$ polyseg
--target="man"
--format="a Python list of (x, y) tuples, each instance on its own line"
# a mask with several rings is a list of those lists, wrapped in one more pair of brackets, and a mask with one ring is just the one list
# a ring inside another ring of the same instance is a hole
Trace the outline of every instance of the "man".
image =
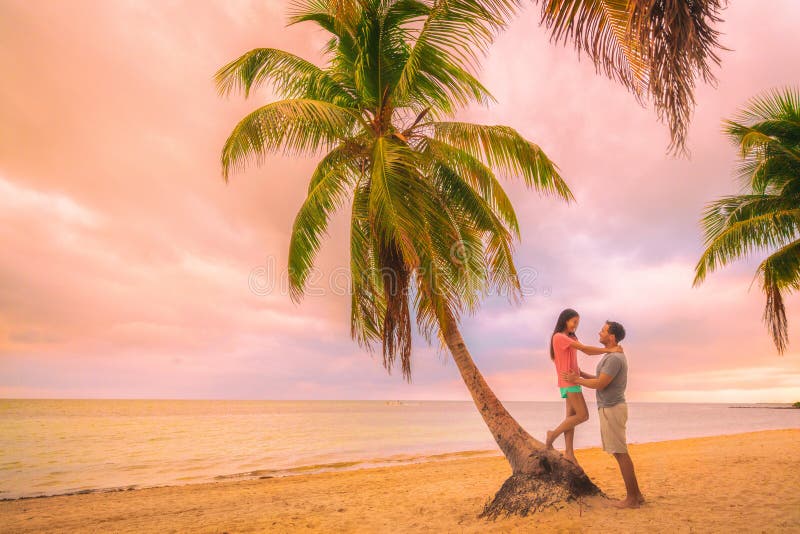
[[(595, 376), (582, 372), (578, 375), (571, 371), (561, 373), (565, 380), (596, 390), (596, 397), (599, 415), (602, 445), (604, 450), (614, 455), (625, 483), (627, 496), (613, 505), (622, 508), (637, 508), (645, 501), (639, 489), (632, 460), (628, 452), (625, 433), (628, 413), (624, 394), (626, 389), (628, 364), (624, 352), (607, 352), (597, 365)], [(614, 347), (625, 338), (625, 330), (621, 324), (608, 320), (599, 333), (599, 340), (607, 350)]]

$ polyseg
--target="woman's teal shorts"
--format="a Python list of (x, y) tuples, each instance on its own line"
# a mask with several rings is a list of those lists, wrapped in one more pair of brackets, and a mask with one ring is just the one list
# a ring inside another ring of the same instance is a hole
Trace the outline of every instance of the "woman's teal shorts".
[(576, 385), (574, 386), (564, 387), (560, 387), (561, 398), (567, 398), (567, 392), (573, 392), (580, 393), (582, 390), (580, 385)]

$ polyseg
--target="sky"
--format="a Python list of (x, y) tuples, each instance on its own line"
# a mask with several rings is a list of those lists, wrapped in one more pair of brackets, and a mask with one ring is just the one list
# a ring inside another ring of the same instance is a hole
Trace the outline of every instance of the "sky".
[[(320, 64), (324, 33), (311, 24), (286, 27), (287, 4), (279, 1), (160, 1), (85, 0), (37, 2), (0, 0), (0, 362), (0, 398), (413, 399), (470, 400), (454, 362), (415, 333), (411, 384), (403, 380), (399, 368), (386, 372), (379, 351), (372, 356), (350, 338), (346, 275), (349, 260), (346, 210), (334, 216), (317, 262), (317, 275), (301, 304), (292, 303), (285, 289), (288, 244), (295, 214), (303, 201), (315, 159), (274, 155), (223, 182), (219, 160), (222, 147), (235, 124), (248, 113), (276, 98), (269, 88), (227, 98), (217, 95), (212, 76), (221, 66), (255, 47), (281, 48)], [(777, 355), (761, 319), (764, 298), (753, 278), (760, 254), (713, 273), (701, 287), (692, 288), (693, 268), (703, 248), (699, 217), (706, 202), (736, 192), (736, 150), (722, 134), (720, 124), (760, 91), (800, 82), (798, 1), (734, 1), (723, 13), (722, 59), (716, 87), (699, 82), (688, 144), (690, 158), (667, 155), (668, 132), (651, 107), (638, 105), (630, 92), (599, 74), (570, 48), (551, 44), (533, 5), (524, 10), (490, 48), (479, 75), (498, 102), (461, 111), (458, 120), (511, 126), (541, 147), (557, 165), (578, 200), (569, 205), (536, 193), (511, 176), (502, 181), (517, 210), (522, 234), (514, 255), (527, 297), (517, 306), (500, 295), (489, 297), (474, 315), (464, 317), (461, 331), (477, 365), (501, 401), (560, 400), (547, 346), (558, 312), (570, 306), (582, 315), (577, 334), (582, 343), (597, 344), (597, 333), (607, 318), (625, 324), (629, 402), (791, 402), (800, 400), (800, 296), (786, 298), (791, 344), (783, 356)], [(592, 373), (600, 357), (578, 356), (580, 367)]]

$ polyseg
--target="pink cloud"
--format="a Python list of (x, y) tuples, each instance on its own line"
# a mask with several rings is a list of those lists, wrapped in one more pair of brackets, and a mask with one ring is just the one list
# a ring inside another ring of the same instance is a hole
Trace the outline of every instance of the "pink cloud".
[[(257, 46), (281, 47), (317, 62), (324, 35), (310, 26), (285, 27), (284, 2), (161, 3), (82, 1), (65, 3), (5, 2), (0, 9), (0, 67), (6, 75), (0, 90), (0, 258), (0, 394), (6, 396), (114, 396), (259, 398), (469, 398), (451, 361), (445, 363), (420, 341), (415, 345), (414, 382), (409, 386), (349, 340), (349, 299), (330, 290), (330, 278), (348, 265), (346, 212), (336, 215), (319, 259), (321, 295), (309, 294), (298, 307), (280, 290), (293, 218), (303, 198), (314, 160), (278, 157), (222, 183), (219, 160), (221, 146), (237, 120), (274, 96), (264, 88), (248, 99), (217, 97), (212, 74), (226, 62)], [(701, 85), (690, 136), (691, 160), (666, 158), (667, 132), (652, 113), (566, 48), (551, 46), (534, 9), (528, 9), (493, 46), (480, 75), (499, 102), (489, 109), (469, 108), (462, 119), (513, 126), (540, 145), (559, 164), (578, 201), (569, 207), (525, 190), (518, 181), (505, 181), (523, 226), (516, 262), (534, 270), (537, 291), (519, 308), (491, 298), (480, 313), (464, 320), (464, 333), (475, 358), (502, 399), (551, 399), (553, 373), (543, 351), (556, 314), (564, 307), (577, 307), (583, 316), (580, 335), (593, 342), (597, 326), (611, 314), (628, 325), (630, 358), (639, 377), (630, 394), (638, 400), (706, 400), (702, 377), (715, 386), (717, 400), (798, 400), (800, 389), (777, 377), (798, 375), (798, 341), (783, 358), (776, 357), (760, 321), (762, 298), (756, 289), (747, 291), (756, 258), (714, 275), (701, 289), (691, 289), (692, 265), (702, 246), (697, 219), (705, 201), (736, 190), (731, 173), (736, 155), (719, 132), (719, 121), (764, 88), (800, 80), (793, 25), (800, 12), (795, 2), (783, 0), (766, 11), (742, 2), (725, 11), (724, 42), (735, 51), (724, 54), (718, 89)], [(271, 291), (253, 290), (253, 276), (273, 264)], [(800, 339), (797, 295), (788, 300), (793, 339)]]

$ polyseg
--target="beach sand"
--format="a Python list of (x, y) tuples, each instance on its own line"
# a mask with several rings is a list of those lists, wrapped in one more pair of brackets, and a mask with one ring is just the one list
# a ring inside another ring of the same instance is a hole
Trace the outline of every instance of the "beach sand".
[[(630, 450), (647, 503), (637, 510), (616, 510), (599, 498), (528, 516), (483, 520), (476, 517), (511, 472), (503, 456), (460, 459), (351, 471), (255, 480), (222, 482), (16, 500), (0, 502), (0, 532), (94, 531), (99, 532), (282, 532), (301, 530), (332, 532), (525, 532), (529, 531), (578, 532), (595, 530), (619, 532), (800, 532), (800, 428), (632, 445)], [(577, 458), (592, 479), (612, 498), (623, 497), (624, 487), (614, 458), (598, 448), (577, 451)]]

